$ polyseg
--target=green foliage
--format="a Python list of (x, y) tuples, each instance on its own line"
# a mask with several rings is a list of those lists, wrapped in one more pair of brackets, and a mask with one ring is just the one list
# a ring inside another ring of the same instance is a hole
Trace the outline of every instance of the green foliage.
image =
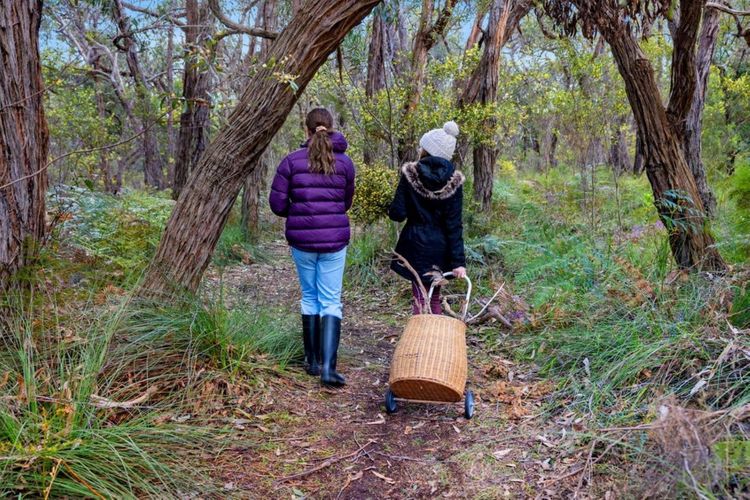
[(247, 264), (264, 260), (265, 257), (254, 243), (249, 241), (240, 221), (230, 218), (221, 234), (212, 258), (213, 264), (222, 267), (239, 262), (243, 262)]
[(123, 309), (90, 318), (78, 325), (66, 320), (65, 326), (54, 323), (48, 330), (39, 326), (49, 324), (44, 316), (33, 316), (31, 310), (20, 308), (12, 317), (12, 323), (3, 336), (4, 348), (0, 356), (0, 370), (6, 374), (0, 392), (0, 490), (3, 495), (23, 497), (112, 497), (123, 498), (177, 496), (186, 491), (201, 491), (202, 465), (190, 460), (196, 456), (193, 451), (207, 448), (215, 437), (206, 429), (155, 421), (155, 413), (148, 410), (125, 417), (103, 408), (118, 395), (138, 390), (137, 386), (128, 388), (109, 376), (123, 359), (108, 357)]
[(189, 352), (216, 368), (226, 372), (252, 374), (253, 370), (267, 360), (283, 369), (289, 362), (301, 360), (303, 347), (300, 342), (296, 315), (288, 314), (266, 308), (234, 306), (230, 311), (221, 301), (205, 304), (197, 300), (184, 302), (175, 306), (160, 306), (152, 304), (133, 309), (122, 326), (122, 330), (134, 343), (144, 346), (164, 346), (172, 351)]
[(736, 291), (736, 295), (733, 301), (730, 318), (735, 327), (745, 329), (750, 328), (750, 289), (746, 287)]
[(750, 75), (733, 75), (722, 71), (718, 68), (713, 68), (711, 72), (703, 117), (702, 158), (710, 174), (715, 177), (721, 173), (730, 173), (737, 164), (747, 159), (747, 151), (750, 144), (750, 88)]
[(359, 223), (368, 225), (378, 221), (387, 216), (387, 211), (393, 198), (398, 180), (398, 173), (384, 164), (362, 165), (357, 171), (355, 195), (354, 202), (351, 213), (354, 220)]
[(389, 268), (392, 251), (395, 245), (395, 226), (390, 223), (387, 224), (373, 224), (363, 231), (356, 231), (347, 250), (347, 268), (344, 278), (347, 284), (355, 287), (373, 289), (383, 286), (383, 278), (390, 273)]
[(706, 325), (713, 298), (723, 293), (720, 285), (699, 276), (666, 286), (671, 264), (662, 226), (656, 222), (649, 187), (644, 179), (619, 178), (619, 203), (609, 194), (614, 182), (602, 176), (597, 182), (596, 225), (592, 225), (588, 208), (582, 208), (576, 195), (580, 185), (561, 169), (543, 176), (533, 175), (522, 179), (502, 178), (496, 182), (494, 196), (495, 211), (490, 221), (467, 213), (469, 226), (467, 244), (470, 273), (481, 275), (486, 268), (503, 268), (505, 277), (532, 308), (529, 326), (533, 334), (523, 337), (515, 354), (537, 362), (546, 376), (563, 382), (559, 395), (568, 396), (567, 405), (588, 413), (595, 407), (602, 422), (644, 417), (644, 401), (668, 391), (688, 400), (699, 397), (716, 407), (736, 406), (750, 399), (750, 391), (743, 379), (744, 364), (735, 358), (719, 364), (708, 388), (691, 394), (698, 380), (693, 376), (696, 366), (711, 366), (727, 344), (720, 336), (705, 334), (713, 329), (727, 331), (723, 321)]
[(128, 191), (121, 196), (115, 196), (72, 187), (58, 189), (51, 201), (62, 214), (63, 223), (61, 230), (70, 236), (71, 241), (90, 255), (102, 260), (106, 266), (114, 266), (124, 272), (136, 274), (144, 269), (158, 244), (164, 226), (171, 212), (174, 202), (163, 194), (156, 195), (140, 191)]
[(750, 257), (750, 161), (749, 161), (738, 167), (731, 179), (731, 186), (730, 195), (736, 205), (736, 213), (733, 219), (734, 227), (736, 231), (735, 237), (744, 251), (744, 258)]
[[(100, 116), (96, 104), (96, 93), (102, 91), (93, 86), (67, 85), (58, 77), (47, 83), (54, 87), (55, 91), (46, 94), (45, 111), (50, 132), (50, 148), (54, 157), (75, 150), (99, 148), (117, 141), (119, 126), (113, 114), (108, 114), (104, 117)], [(100, 188), (105, 188), (101, 168), (102, 161), (110, 161), (116, 157), (117, 150), (104, 150), (71, 155), (53, 167), (53, 173), (58, 173), (57, 177), (69, 183), (83, 184), (87, 180)]]

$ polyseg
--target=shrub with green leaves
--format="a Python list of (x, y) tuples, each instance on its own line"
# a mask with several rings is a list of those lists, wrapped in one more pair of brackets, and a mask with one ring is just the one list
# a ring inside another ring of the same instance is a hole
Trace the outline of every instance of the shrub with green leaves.
[(736, 238), (738, 241), (740, 248), (744, 251), (745, 257), (750, 257), (750, 161), (737, 168), (731, 180), (730, 194), (736, 205), (736, 215), (733, 222), (737, 233)]
[(73, 243), (86, 251), (89, 255), (99, 258), (106, 264), (115, 266), (124, 271), (138, 271), (144, 268), (155, 250), (174, 203), (165, 193), (153, 194), (140, 191), (126, 191), (121, 197), (74, 187), (61, 187), (52, 195), (51, 206), (57, 208), (65, 215), (62, 230), (69, 234)]
[(389, 206), (393, 198), (398, 181), (398, 174), (391, 168), (383, 164), (374, 164), (361, 166), (357, 171), (355, 196), (352, 211), (353, 218), (356, 222), (364, 224), (371, 224), (385, 217)]

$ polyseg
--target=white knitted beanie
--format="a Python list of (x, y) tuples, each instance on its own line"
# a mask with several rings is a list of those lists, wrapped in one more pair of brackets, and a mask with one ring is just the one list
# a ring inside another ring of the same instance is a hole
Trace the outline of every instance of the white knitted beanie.
[(432, 156), (436, 156), (450, 161), (453, 157), (456, 145), (456, 139), (459, 134), (459, 127), (453, 120), (445, 123), (442, 129), (433, 129), (423, 135), (420, 140), (419, 145)]

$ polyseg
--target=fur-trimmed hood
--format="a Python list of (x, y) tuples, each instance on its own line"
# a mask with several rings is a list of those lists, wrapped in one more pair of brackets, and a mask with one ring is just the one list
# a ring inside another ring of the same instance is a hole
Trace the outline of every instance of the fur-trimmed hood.
[(434, 156), (428, 156), (417, 162), (407, 162), (401, 168), (403, 175), (411, 187), (422, 197), (433, 200), (445, 200), (454, 195), (458, 189), (465, 181), (465, 177), (462, 172), (455, 170), (451, 162)]

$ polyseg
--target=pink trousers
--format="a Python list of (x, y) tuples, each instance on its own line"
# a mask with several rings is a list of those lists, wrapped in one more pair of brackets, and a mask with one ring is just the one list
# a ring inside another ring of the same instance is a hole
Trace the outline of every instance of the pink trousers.
[[(423, 305), (425, 310), (427, 309), (426, 298), (422, 297), (422, 293), (419, 287), (415, 281), (412, 281), (412, 291), (413, 295), (412, 310), (414, 315), (419, 314), (420, 310), (420, 304)], [(442, 314), (440, 291), (440, 285), (434, 288), (429, 305), (429, 309), (434, 314)]]

